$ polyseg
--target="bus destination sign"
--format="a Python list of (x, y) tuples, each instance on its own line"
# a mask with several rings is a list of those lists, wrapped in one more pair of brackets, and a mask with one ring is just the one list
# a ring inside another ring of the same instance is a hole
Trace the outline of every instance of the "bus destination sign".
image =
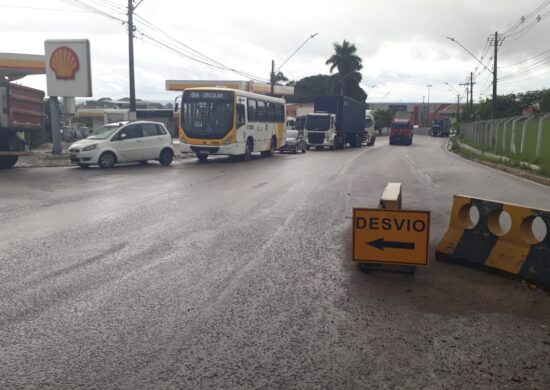
[(184, 98), (188, 99), (199, 100), (233, 100), (233, 91), (184, 91)]

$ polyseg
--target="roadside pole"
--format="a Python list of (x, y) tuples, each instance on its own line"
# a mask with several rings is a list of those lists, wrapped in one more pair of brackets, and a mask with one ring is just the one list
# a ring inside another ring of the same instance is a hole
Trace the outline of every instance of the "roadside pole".
[(60, 106), (59, 101), (57, 96), (50, 96), (49, 103), (50, 101), (50, 118), (52, 141), (52, 154), (57, 155), (61, 154), (62, 150), (61, 144), (60, 125)]

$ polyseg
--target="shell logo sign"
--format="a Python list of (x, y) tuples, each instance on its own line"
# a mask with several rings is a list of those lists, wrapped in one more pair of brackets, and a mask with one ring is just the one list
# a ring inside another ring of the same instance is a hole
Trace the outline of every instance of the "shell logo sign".
[(49, 96), (69, 97), (92, 97), (91, 76), (90, 43), (86, 38), (82, 40), (45, 40), (45, 47), (47, 86), (47, 91)]
[(54, 50), (50, 58), (50, 66), (58, 80), (75, 80), (75, 74), (80, 68), (79, 60), (77, 54), (70, 48), (66, 46), (61, 46)]

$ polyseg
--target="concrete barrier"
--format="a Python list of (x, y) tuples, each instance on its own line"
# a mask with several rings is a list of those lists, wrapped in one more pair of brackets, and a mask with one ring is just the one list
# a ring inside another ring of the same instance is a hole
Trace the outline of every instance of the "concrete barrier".
[(379, 203), (379, 208), (390, 209), (398, 210), (402, 208), (402, 183), (397, 183), (391, 182), (387, 184), (384, 190)]
[[(493, 271), (510, 276), (546, 287), (550, 287), (550, 211), (531, 208), (524, 206), (481, 199), (464, 196), (454, 196), (449, 227), (446, 233), (436, 249), (436, 259)], [(538, 217), (546, 227), (546, 235), (541, 239), (536, 237), (533, 227), (534, 222)], [(501, 213), (507, 213), (511, 222), (510, 228), (507, 232), (501, 221)], [(471, 217), (471, 208), (476, 208), (479, 213), (479, 219), (476, 223)]]

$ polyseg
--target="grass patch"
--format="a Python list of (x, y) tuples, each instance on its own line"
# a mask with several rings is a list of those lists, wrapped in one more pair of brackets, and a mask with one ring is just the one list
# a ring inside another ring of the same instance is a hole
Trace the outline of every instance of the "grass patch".
[[(481, 160), (513, 168), (522, 170), (526, 172), (534, 172), (532, 171), (521, 167), (520, 162), (527, 162), (533, 164), (536, 162), (530, 161), (519, 160), (517, 155), (513, 155), (510, 153), (498, 153), (498, 155), (509, 158), (509, 161), (505, 161), (485, 155), (477, 154), (461, 147), (457, 142), (452, 142), (451, 151), (471, 160)], [(541, 171), (537, 173), (550, 178), (550, 160), (546, 159), (541, 159), (538, 165), (541, 167)], [(480, 145), (476, 145), (460, 140), (463, 143), (476, 148), (476, 149), (496, 154), (494, 149), (485, 147)]]

